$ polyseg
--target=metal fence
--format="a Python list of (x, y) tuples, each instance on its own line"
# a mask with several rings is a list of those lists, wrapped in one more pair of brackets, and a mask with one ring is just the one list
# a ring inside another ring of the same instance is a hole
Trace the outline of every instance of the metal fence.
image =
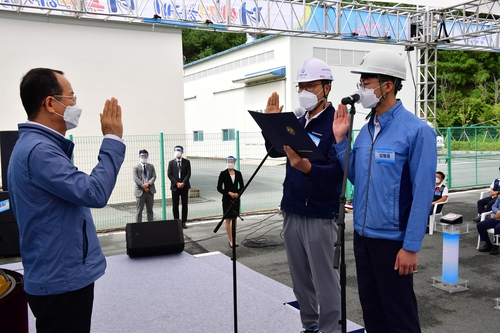
[[(155, 220), (172, 219), (170, 182), (166, 174), (169, 160), (173, 158), (173, 147), (181, 144), (184, 148), (184, 157), (191, 161), (192, 173), (188, 220), (222, 216), (221, 196), (216, 189), (219, 173), (226, 168), (225, 158), (230, 155), (237, 157), (236, 168), (242, 172), (246, 183), (267, 153), (261, 133), (240, 133), (236, 131), (234, 137), (217, 134), (205, 134), (201, 137), (190, 135), (165, 135), (161, 133), (156, 135), (124, 136), (127, 147), (126, 157), (119, 174), (116, 186), (107, 206), (101, 209), (91, 209), (98, 229), (117, 228), (135, 220), (135, 198), (133, 194), (134, 184), (132, 177), (133, 166), (138, 162), (138, 153), (141, 148), (149, 151), (149, 162), (155, 166), (157, 175), (154, 212)], [(475, 127), (471, 128), (438, 128), (437, 133), (443, 136), (445, 147), (438, 152), (438, 169), (447, 175), (446, 183), (450, 189), (456, 189), (489, 185), (498, 175), (500, 164), (500, 127)], [(242, 197), (241, 212), (247, 213), (278, 208), (282, 194), (282, 185), (285, 173), (285, 158), (268, 158)], [(73, 161), (80, 170), (89, 173), (97, 162), (97, 155), (103, 137), (69, 137), (75, 144)], [(347, 198), (353, 193), (348, 189)]]
[[(118, 228), (135, 221), (135, 207), (134, 184), (132, 176), (133, 166), (139, 162), (138, 153), (141, 148), (149, 151), (149, 162), (155, 166), (157, 177), (155, 184), (157, 190), (154, 207), (155, 220), (172, 219), (170, 181), (167, 175), (168, 161), (174, 158), (173, 146), (180, 145), (184, 146), (184, 158), (190, 159), (192, 172), (188, 219), (193, 220), (210, 217), (222, 217), (222, 196), (216, 189), (219, 173), (226, 168), (225, 158), (230, 155), (237, 157), (236, 168), (242, 172), (246, 184), (267, 153), (261, 133), (245, 133), (241, 135), (237, 131), (232, 139), (219, 134), (203, 134), (203, 141), (194, 141), (193, 135), (165, 135), (161, 133), (157, 135), (123, 136), (128, 150), (119, 174), (115, 188), (106, 207), (101, 209), (91, 209), (97, 229)], [(282, 158), (268, 158), (241, 198), (241, 213), (254, 212), (278, 208), (282, 194), (282, 183), (284, 179), (286, 159)], [(73, 163), (82, 171), (90, 173), (97, 162), (98, 151), (103, 137), (83, 137), (69, 136), (75, 144)]]
[(450, 127), (437, 129), (438, 134), (442, 135), (445, 146), (443, 150), (438, 152), (438, 169), (447, 174), (447, 186), (454, 189), (491, 185), (492, 180), (499, 177), (500, 157), (500, 126), (491, 127), (479, 126), (477, 127)]

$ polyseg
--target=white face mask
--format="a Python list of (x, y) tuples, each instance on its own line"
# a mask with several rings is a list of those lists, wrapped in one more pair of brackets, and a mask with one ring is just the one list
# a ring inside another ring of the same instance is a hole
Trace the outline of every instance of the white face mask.
[(233, 163), (227, 163), (227, 168), (230, 169), (234, 169), (235, 164)]
[(436, 184), (442, 183), (441, 182), (441, 180), (440, 179), (436, 177)]
[(360, 103), (363, 107), (364, 108), (369, 109), (373, 108), (377, 106), (380, 100), (381, 99), (377, 98), (374, 92), (374, 89), (366, 89), (360, 88), (357, 93), (361, 96), (360, 100), (357, 102)]
[(146, 164), (148, 160), (148, 158), (140, 158), (141, 163)]
[[(317, 94), (314, 94), (305, 90), (302, 90), (302, 91), (298, 93), (299, 101), (300, 106), (303, 108), (307, 111), (311, 111), (315, 108), (318, 103)], [(318, 94), (322, 91), (324, 90), (322, 89)]]
[(64, 114), (65, 115), (61, 115), (56, 112), (54, 113), (63, 118), (66, 124), (66, 129), (69, 130), (76, 128), (78, 125), (79, 119), (82, 113), (82, 109), (76, 105), (71, 106), (67, 106), (63, 104), (59, 101), (55, 99), (53, 99), (57, 102), (62, 105), (66, 107)]
[(182, 152), (180, 151), (175, 151), (174, 154), (175, 159), (176, 158), (180, 158), (182, 156)]

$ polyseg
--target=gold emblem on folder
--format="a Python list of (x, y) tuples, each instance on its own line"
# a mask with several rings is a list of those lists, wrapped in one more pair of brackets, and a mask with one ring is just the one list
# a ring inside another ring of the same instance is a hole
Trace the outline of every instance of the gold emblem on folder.
[(293, 128), (289, 126), (286, 126), (286, 130), (289, 134), (294, 135), (295, 135), (295, 132)]

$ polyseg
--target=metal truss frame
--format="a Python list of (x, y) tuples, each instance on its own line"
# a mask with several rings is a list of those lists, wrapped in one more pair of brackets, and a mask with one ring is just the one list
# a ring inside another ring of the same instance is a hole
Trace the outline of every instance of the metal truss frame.
[(436, 128), (436, 119), (437, 97), (437, 48), (426, 47), (418, 49), (418, 60), (417, 69), (418, 77), (416, 85), (416, 100), (418, 116), (424, 121), (432, 123), (434, 128)]

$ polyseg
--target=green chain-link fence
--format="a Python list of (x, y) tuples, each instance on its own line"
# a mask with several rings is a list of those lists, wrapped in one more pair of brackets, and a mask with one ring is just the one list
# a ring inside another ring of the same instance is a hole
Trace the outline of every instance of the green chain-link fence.
[[(246, 183), (266, 154), (264, 143), (261, 133), (240, 133), (236, 131), (234, 137), (221, 134), (187, 135), (141, 135), (124, 137), (127, 148), (127, 154), (119, 174), (115, 189), (106, 207), (92, 210), (96, 225), (99, 229), (118, 228), (135, 221), (135, 199), (133, 192), (132, 168), (138, 161), (138, 153), (140, 149), (146, 149), (150, 152), (149, 162), (155, 166), (157, 175), (155, 202), (155, 220), (172, 218), (170, 184), (167, 175), (167, 167), (169, 160), (173, 158), (173, 146), (178, 145), (184, 146), (184, 157), (191, 161), (192, 173), (188, 220), (222, 216), (221, 196), (216, 189), (219, 172), (226, 168), (225, 157), (232, 155), (238, 158), (236, 167), (241, 171)], [(444, 148), (438, 151), (438, 170), (445, 172), (449, 189), (488, 186), (498, 175), (500, 164), (500, 127), (470, 127), (468, 128), (439, 128), (437, 132), (443, 137)], [(242, 197), (241, 213), (246, 213), (274, 209), (278, 208), (282, 194), (282, 185), (285, 173), (285, 158), (268, 158)], [(89, 174), (97, 162), (97, 154), (103, 137), (70, 137), (75, 142), (74, 163), (81, 170)], [(352, 188), (348, 188), (347, 193), (348, 200), (353, 192)]]

